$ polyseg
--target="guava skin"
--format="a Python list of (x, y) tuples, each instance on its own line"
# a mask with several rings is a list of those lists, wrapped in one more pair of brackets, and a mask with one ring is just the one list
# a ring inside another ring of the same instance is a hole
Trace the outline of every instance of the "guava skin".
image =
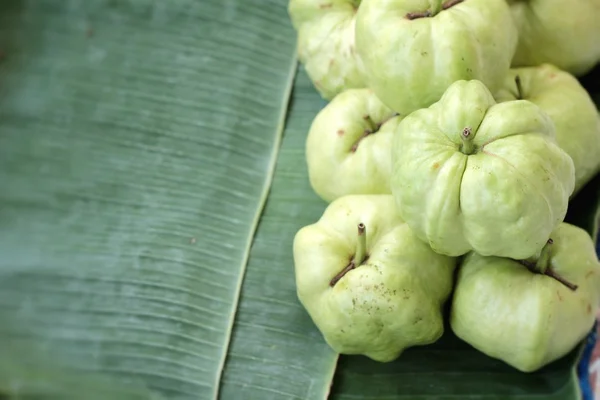
[[(589, 94), (574, 76), (550, 64), (545, 64), (535, 67), (528, 67), (511, 69), (505, 80), (504, 87), (494, 96), (498, 102), (515, 100), (519, 98), (531, 101), (544, 110), (550, 117), (554, 123), (557, 143), (573, 159), (575, 168), (575, 188), (571, 198), (600, 171), (600, 119), (597, 108)], [(520, 94), (517, 86), (517, 76), (520, 81)]]
[(488, 89), (479, 81), (456, 81), (448, 88), (441, 100), (428, 108), (413, 112), (401, 121), (392, 141), (392, 192), (396, 200), (398, 212), (419, 238), (427, 242), (434, 251), (451, 256), (460, 256), (472, 250), (486, 256), (492, 255), (523, 259), (530, 257), (542, 248), (551, 233), (565, 217), (570, 195), (573, 191), (575, 178), (573, 161), (556, 143), (553, 123), (548, 115), (533, 103), (525, 100), (511, 101), (497, 104)]
[[(298, 298), (331, 348), (341, 354), (361, 354), (381, 362), (388, 362), (397, 358), (406, 348), (435, 342), (443, 334), (442, 306), (451, 293), (456, 259), (437, 254), (415, 236), (407, 225), (397, 215), (392, 195), (348, 195), (331, 202), (317, 222), (299, 230), (295, 237), (293, 248)], [(361, 222), (366, 226), (366, 258), (363, 263), (347, 273), (331, 287), (331, 279), (347, 266), (357, 252), (357, 227)]]
[(519, 34), (519, 41), (512, 64), (514, 67), (535, 66), (546, 63), (552, 64), (561, 69), (570, 72), (576, 76), (580, 76), (590, 71), (600, 60), (600, 0), (508, 0), (514, 20), (518, 28)]
[(549, 276), (532, 272), (517, 261), (505, 258), (482, 256), (472, 252), (466, 257), (459, 268), (455, 290), (452, 301), (450, 321), (452, 329), (457, 336), (478, 350), (491, 357), (502, 360), (522, 372), (533, 372), (567, 354), (588, 334), (593, 325), (600, 300), (600, 264), (596, 256), (594, 245), (587, 232), (575, 226), (563, 223), (552, 234), (553, 243), (550, 252), (550, 267), (568, 281), (579, 286), (574, 291)]
[(325, 201), (330, 202), (342, 196), (352, 194), (391, 194), (390, 182), (391, 172), (391, 148), (392, 136), (401, 118), (381, 102), (370, 89), (350, 89), (339, 94), (317, 114), (309, 131), (306, 144), (306, 155), (309, 177), (312, 188)]
[(319, 93), (325, 100), (330, 100), (345, 89), (354, 88), (362, 88), (366, 86), (363, 65), (355, 50), (355, 18), (357, 10), (360, 4), (360, 0), (290, 0), (288, 6), (288, 14), (297, 33), (297, 51), (299, 60), (304, 66), (308, 75)]
[[(517, 31), (508, 6), (504, 0), (467, 0), (460, 2), (453, 2), (437, 0), (364, 0), (357, 14), (356, 31), (356, 48), (365, 68), (367, 79), (367, 84), (386, 105), (403, 115), (428, 106), (439, 100), (446, 89), (457, 80), (480, 80), (493, 91), (499, 89), (510, 66), (517, 43)], [(409, 19), (407, 14), (430, 11), (433, 17)]]

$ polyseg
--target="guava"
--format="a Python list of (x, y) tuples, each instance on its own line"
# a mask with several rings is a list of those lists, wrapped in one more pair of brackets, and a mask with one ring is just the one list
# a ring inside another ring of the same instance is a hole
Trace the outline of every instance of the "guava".
[(513, 66), (517, 67), (526, 66), (535, 66), (545, 63), (550, 63), (577, 76), (583, 75), (591, 70), (600, 60), (600, 0), (508, 0), (515, 21), (519, 32), (519, 40), (513, 61)]
[(451, 84), (458, 80), (480, 80), (494, 92), (500, 87), (509, 68), (517, 43), (517, 31), (507, 4), (504, 0), (369, 0), (363, 2), (358, 10), (355, 35), (358, 54), (364, 65), (368, 85), (386, 105), (403, 115), (428, 106), (437, 101)]
[(439, 101), (428, 108), (415, 111), (401, 121), (392, 139), (392, 160), (393, 166), (391, 188), (396, 201), (399, 214), (420, 238), (430, 244), (433, 250), (451, 256), (459, 256), (473, 250), (485, 256), (495, 255), (519, 259), (530, 257), (542, 248), (550, 234), (564, 219), (575, 180), (574, 166), (571, 158), (556, 142), (554, 124), (548, 115), (538, 106), (527, 100), (508, 101), (497, 104), (486, 86), (479, 80), (454, 82)]
[(381, 362), (389, 362), (399, 357), (406, 348), (435, 342), (443, 334), (442, 305), (450, 296), (457, 259), (435, 253), (423, 242), (419, 240), (395, 212), (395, 204), (391, 195), (349, 195), (337, 199), (329, 204), (318, 221), (299, 230), (294, 238), (293, 249), (297, 294), (300, 301), (331, 348), (341, 354), (360, 354)]
[(572, 197), (590, 180), (600, 171), (600, 119), (597, 108), (589, 94), (574, 76), (550, 64), (544, 64), (536, 67), (527, 67), (511, 69), (508, 74), (503, 88), (498, 91), (494, 98), (499, 102), (521, 99), (528, 100), (536, 104), (548, 114), (554, 123), (557, 143), (573, 160), (575, 168), (575, 188)]
[(527, 372), (535, 371), (567, 354), (589, 333), (594, 323), (600, 300), (600, 268), (593, 242), (587, 232), (573, 225), (562, 223), (552, 234), (548, 243), (535, 259), (521, 261), (498, 257), (485, 257), (473, 252), (466, 256), (459, 269), (451, 307), (450, 326), (457, 336), (488, 356), (502, 360), (520, 371)]
[(381, 102), (370, 89), (348, 89), (338, 95), (317, 114), (311, 126), (306, 143), (306, 155), (309, 177), (312, 188), (321, 198), (328, 202), (345, 195), (354, 194), (391, 194), (390, 182), (391, 170), (391, 148), (392, 136), (401, 118)]
[(345, 89), (365, 87), (364, 69), (355, 49), (355, 16), (360, 4), (360, 0), (289, 0), (288, 11), (293, 26), (297, 33), (297, 52), (299, 61), (303, 64), (308, 75), (316, 89), (323, 98), (329, 100)]

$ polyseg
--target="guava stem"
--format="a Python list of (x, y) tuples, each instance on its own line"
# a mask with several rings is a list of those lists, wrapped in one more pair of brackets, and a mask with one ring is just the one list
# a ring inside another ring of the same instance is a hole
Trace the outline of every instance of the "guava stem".
[(520, 262), (525, 266), (531, 271), (535, 273), (543, 274), (552, 278), (556, 280), (568, 288), (573, 291), (577, 290), (578, 286), (570, 282), (566, 279), (554, 271), (550, 266), (550, 261), (551, 245), (554, 243), (551, 237), (541, 251), (539, 256), (535, 262), (525, 260)]
[(428, 9), (427, 11), (419, 12), (411, 12), (406, 14), (406, 18), (409, 20), (415, 20), (415, 19), (431, 17), (432, 15), (430, 11)]
[(399, 115), (399, 113), (395, 112), (377, 124), (376, 125), (376, 132), (386, 123), (395, 117)]
[(363, 263), (366, 257), (366, 226), (362, 223), (358, 223), (358, 233), (357, 248), (353, 262), (359, 266)]
[(522, 100), (523, 98), (523, 93), (522, 88), (521, 79), (519, 75), (516, 75), (515, 80), (515, 82), (517, 90), (517, 100)]
[(549, 266), (550, 258), (550, 251), (551, 251), (550, 247), (553, 243), (553, 239), (549, 239), (544, 247), (543, 247), (537, 260), (535, 263), (535, 267), (536, 271), (540, 273), (545, 274)]
[(365, 121), (367, 121), (372, 128), (368, 128), (364, 130), (363, 134), (358, 139), (350, 148), (350, 152), (355, 153), (361, 141), (369, 135), (377, 133), (383, 124), (387, 122), (398, 115), (398, 113), (393, 113), (392, 115), (378, 123), (374, 122), (369, 115), (363, 117)]
[(442, 8), (444, 10), (445, 10), (454, 6), (458, 4), (463, 2), (465, 0), (450, 0), (443, 3)]
[(442, 9), (444, 0), (430, 0), (431, 10), (430, 10), (432, 15), (437, 15)]
[(353, 144), (350, 150), (350, 152), (354, 153), (356, 152), (361, 141), (368, 136), (374, 133), (374, 132), (368, 129), (364, 131), (362, 136)]
[(361, 265), (365, 260), (367, 256), (366, 251), (366, 226), (361, 222), (358, 226), (357, 247), (356, 252), (354, 258), (348, 265), (332, 278), (329, 284), (331, 288), (342, 278), (350, 271)]
[(330, 282), (330, 287), (333, 287), (340, 279), (344, 277), (347, 273), (355, 268), (355, 264), (352, 260), (346, 267), (332, 278)]
[(462, 144), (460, 151), (464, 154), (466, 155), (470, 155), (474, 153), (475, 151), (475, 146), (473, 142), (472, 130), (468, 127), (466, 127), (461, 134)]
[(446, 0), (448, 1), (440, 0), (430, 0), (430, 5), (431, 9), (426, 11), (418, 12), (410, 12), (406, 14), (406, 18), (410, 20), (432, 17), (438, 14), (443, 10), (446, 10), (458, 4), (463, 2), (465, 0)]
[(576, 285), (570, 282), (563, 277), (558, 274), (550, 268), (546, 268), (545, 275), (551, 277), (564, 285), (568, 288), (573, 291), (577, 291), (578, 285)]

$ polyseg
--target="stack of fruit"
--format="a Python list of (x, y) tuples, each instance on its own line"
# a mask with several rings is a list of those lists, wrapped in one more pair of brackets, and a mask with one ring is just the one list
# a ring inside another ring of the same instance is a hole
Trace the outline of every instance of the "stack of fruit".
[(380, 362), (395, 360), (407, 347), (430, 344), (443, 334), (443, 304), (450, 302), (450, 326), (457, 336), (477, 349), (522, 371), (534, 371), (571, 351), (591, 329), (600, 303), (600, 266), (591, 237), (583, 230), (564, 222), (570, 198), (600, 170), (600, 117), (595, 105), (576, 77), (592, 69), (600, 60), (600, 0), (543, 0), (290, 0), (289, 12), (298, 36), (299, 57), (316, 89), (329, 103), (316, 115), (307, 137), (306, 154), (310, 182), (315, 192), (329, 203), (321, 219), (297, 232), (293, 248), (298, 297), (332, 349), (344, 354), (362, 354)]

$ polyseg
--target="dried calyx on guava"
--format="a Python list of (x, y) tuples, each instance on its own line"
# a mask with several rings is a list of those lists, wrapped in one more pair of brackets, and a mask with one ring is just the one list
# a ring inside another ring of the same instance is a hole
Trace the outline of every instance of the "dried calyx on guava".
[(309, 77), (322, 97), (329, 100), (345, 89), (365, 87), (364, 68), (355, 50), (355, 17), (360, 4), (360, 0), (290, 0), (288, 6), (288, 12), (294, 27), (297, 32), (297, 49), (299, 61), (303, 64)]
[(519, 41), (513, 61), (514, 67), (533, 66), (548, 63), (575, 75), (580, 76), (590, 71), (600, 60), (600, 0), (507, 0), (519, 32)]
[(402, 118), (382, 103), (370, 89), (350, 89), (339, 94), (316, 115), (309, 131), (306, 144), (306, 155), (309, 177), (312, 188), (321, 198), (328, 202), (345, 195), (354, 194), (391, 194), (390, 184), (391, 166), (391, 147), (392, 135)]
[(400, 215), (420, 238), (430, 244), (433, 250), (451, 256), (459, 256), (473, 250), (485, 256), (492, 255), (521, 259), (531, 257), (543, 246), (550, 234), (564, 219), (575, 180), (573, 161), (556, 143), (553, 122), (541, 108), (527, 100), (509, 101), (497, 104), (486, 86), (478, 80), (454, 82), (439, 101), (428, 108), (413, 112), (401, 121), (393, 138), (392, 162), (393, 168), (391, 185)]
[(424, 243), (418, 239), (396, 213), (392, 195), (348, 195), (331, 202), (315, 224), (304, 227), (296, 234), (293, 245), (297, 291), (298, 297), (326, 341), (334, 351), (344, 354), (361, 354), (381, 362), (393, 361), (407, 348), (435, 342), (443, 334), (442, 305), (449, 297), (453, 283), (453, 274), (457, 260), (434, 252)]
[(526, 99), (541, 107), (550, 117), (554, 123), (557, 143), (573, 160), (575, 168), (575, 189), (571, 198), (600, 171), (600, 117), (597, 109), (590, 95), (574, 76), (549, 64), (545, 64), (537, 66), (511, 69), (505, 80), (504, 86), (494, 95), (498, 102)]
[(386, 105), (403, 115), (430, 105), (438, 100), (449, 86), (455, 81), (476, 79), (481, 81), (493, 91), (499, 88), (509, 68), (517, 42), (517, 31), (505, 0), (365, 0), (358, 9), (356, 27), (356, 44), (358, 53), (364, 64), (368, 85)]
[(473, 252), (466, 256), (459, 269), (451, 307), (451, 327), (457, 336), (488, 356), (499, 359), (524, 372), (535, 371), (567, 354), (588, 334), (594, 323), (600, 300), (600, 268), (593, 242), (587, 232), (573, 225), (562, 223), (552, 234), (548, 242), (536, 256), (528, 260), (515, 260), (498, 257), (485, 257)]

